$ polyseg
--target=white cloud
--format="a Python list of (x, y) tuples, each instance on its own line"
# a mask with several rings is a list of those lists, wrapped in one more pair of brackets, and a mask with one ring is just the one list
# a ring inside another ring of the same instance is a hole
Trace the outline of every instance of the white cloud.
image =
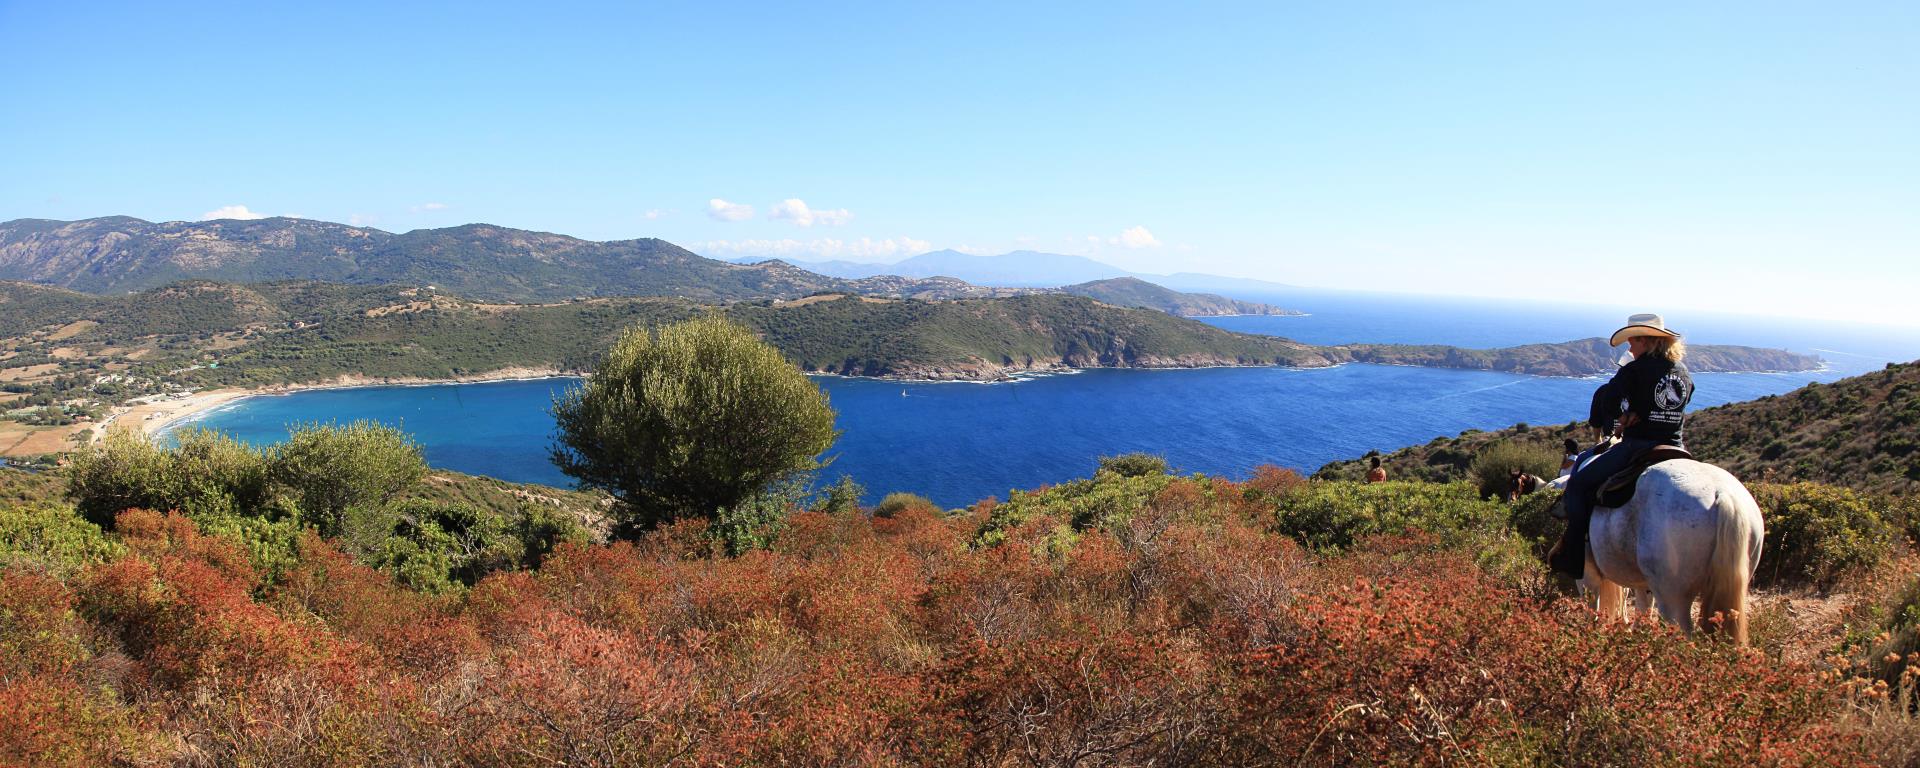
[(1119, 236), (1110, 240), (1110, 244), (1118, 245), (1134, 249), (1157, 247), (1162, 244), (1145, 226), (1135, 226), (1130, 228), (1123, 230)]
[(377, 216), (357, 213), (349, 214), (348, 220), (348, 224), (355, 226), (367, 226), (377, 223), (379, 220)]
[(813, 210), (802, 199), (792, 198), (777, 203), (770, 208), (769, 219), (786, 219), (803, 228), (819, 223), (828, 226), (838, 226), (844, 224), (853, 217), (847, 208)]
[(427, 212), (435, 212), (448, 210), (450, 206), (444, 203), (436, 202), (429, 202), (410, 207), (410, 212), (417, 214)]
[(868, 238), (850, 239), (827, 238), (804, 241), (792, 238), (774, 239), (718, 240), (695, 244), (695, 250), (702, 253), (739, 255), (772, 258), (806, 257), (816, 259), (833, 259), (840, 258), (871, 261), (919, 254), (933, 249), (930, 242), (909, 237), (879, 239)]
[(233, 220), (254, 220), (268, 218), (266, 214), (254, 212), (244, 205), (227, 205), (205, 213), (202, 217), (203, 221), (226, 219)]
[(659, 209), (649, 209), (642, 214), (642, 217), (647, 220), (658, 220), (667, 214), (666, 211)]
[(712, 218), (719, 221), (734, 222), (750, 219), (755, 215), (754, 208), (750, 205), (733, 203), (719, 198), (712, 198), (708, 204), (708, 215)]
[(931, 242), (907, 237), (878, 240), (863, 238), (857, 241), (851, 241), (846, 244), (846, 255), (857, 258), (887, 257), (916, 255), (932, 250)]

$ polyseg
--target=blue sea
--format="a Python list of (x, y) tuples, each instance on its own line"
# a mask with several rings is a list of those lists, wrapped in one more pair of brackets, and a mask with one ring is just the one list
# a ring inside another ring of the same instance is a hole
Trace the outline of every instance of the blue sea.
[[(1100, 457), (1139, 450), (1162, 455), (1177, 469), (1243, 478), (1264, 463), (1310, 472), (1329, 461), (1398, 448), (1470, 429), (1497, 429), (1517, 423), (1563, 423), (1582, 417), (1596, 380), (1523, 376), (1499, 373), (1353, 364), (1329, 369), (1239, 368), (1151, 371), (1099, 370), (998, 384), (893, 382), (825, 377), (816, 379), (839, 414), (840, 437), (823, 478), (850, 475), (867, 488), (870, 502), (893, 490), (920, 493), (949, 508), (1088, 475)], [(338, 389), (249, 398), (201, 415), (194, 422), (260, 445), (283, 440), (292, 423), (372, 419), (404, 429), (418, 439), (432, 465), (520, 482), (570, 484), (548, 459), (553, 423), (547, 408), (576, 378), (476, 384)], [(1628, 312), (1606, 309), (1348, 294), (1305, 292), (1259, 298), (1309, 311), (1307, 317), (1234, 317), (1209, 320), (1222, 327), (1319, 343), (1375, 341), (1487, 347), (1567, 340), (1609, 333)], [(1815, 352), (1831, 363), (1816, 373), (1697, 374), (1695, 408), (1752, 399), (1920, 358), (1920, 331), (1730, 316), (1669, 317), (1697, 343), (1748, 344)]]

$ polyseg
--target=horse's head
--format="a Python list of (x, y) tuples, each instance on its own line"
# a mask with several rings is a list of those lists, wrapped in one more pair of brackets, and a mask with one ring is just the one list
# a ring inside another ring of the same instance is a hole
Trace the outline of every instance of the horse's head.
[(1532, 493), (1547, 483), (1542, 478), (1525, 472), (1521, 469), (1512, 469), (1509, 478), (1509, 499), (1515, 499)]
[(1566, 520), (1565, 497), (1564, 492), (1571, 475), (1565, 475), (1544, 483), (1544, 488), (1562, 492), (1547, 511), (1553, 519)]

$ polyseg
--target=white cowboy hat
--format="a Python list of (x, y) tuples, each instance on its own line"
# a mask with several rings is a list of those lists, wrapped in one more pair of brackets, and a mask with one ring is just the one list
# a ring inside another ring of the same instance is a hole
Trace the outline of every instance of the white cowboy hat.
[(1613, 333), (1609, 340), (1609, 346), (1617, 346), (1631, 338), (1642, 336), (1652, 336), (1668, 338), (1680, 338), (1681, 334), (1665, 327), (1663, 318), (1657, 314), (1646, 313), (1631, 315), (1627, 321), (1627, 325)]

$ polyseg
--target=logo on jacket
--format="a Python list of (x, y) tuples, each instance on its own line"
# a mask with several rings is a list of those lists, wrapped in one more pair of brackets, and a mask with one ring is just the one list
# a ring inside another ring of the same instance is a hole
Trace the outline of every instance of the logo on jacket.
[(1661, 379), (1654, 388), (1653, 399), (1655, 406), (1662, 411), (1677, 411), (1683, 409), (1690, 399), (1690, 387), (1676, 375), (1670, 374)]

